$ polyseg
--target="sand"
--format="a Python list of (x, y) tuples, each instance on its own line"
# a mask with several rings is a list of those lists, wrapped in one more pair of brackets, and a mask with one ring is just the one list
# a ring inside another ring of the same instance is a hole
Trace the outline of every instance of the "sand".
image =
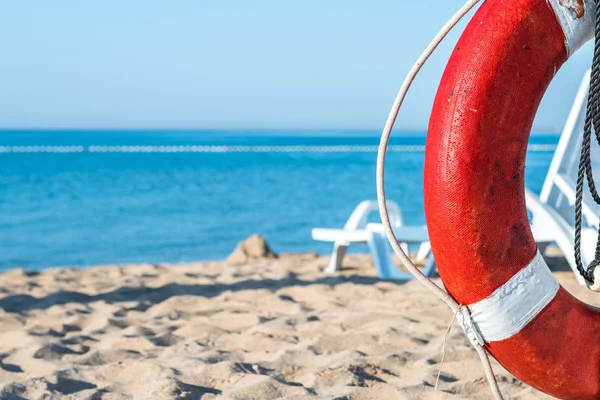
[[(19, 269), (0, 274), (0, 399), (314, 399), (487, 399), (491, 397), (479, 361), (457, 325), (452, 330), (438, 391), (434, 388), (445, 333), (453, 315), (417, 282), (401, 284), (377, 280), (369, 256), (357, 255), (346, 258), (347, 269), (336, 275), (326, 276), (321, 271), (328, 259), (301, 256), (275, 260), (257, 260), (239, 266), (215, 261), (172, 266), (162, 265), (107, 266), (84, 269), (50, 269), (38, 274)], [(508, 399), (548, 399), (519, 381), (494, 363), (501, 389)], [(571, 292), (589, 302), (599, 303), (597, 296), (578, 286), (571, 272), (557, 272), (557, 277)]]

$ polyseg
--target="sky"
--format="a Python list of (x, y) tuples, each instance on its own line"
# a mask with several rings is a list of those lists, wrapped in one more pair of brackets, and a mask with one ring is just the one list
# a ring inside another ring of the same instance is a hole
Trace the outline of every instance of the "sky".
[[(46, 128), (271, 129), (381, 129), (403, 78), (420, 53), (446, 20), (463, 4), (463, 0), (361, 0), (309, 0), (297, 1), (267, 0), (105, 0), (98, 2), (75, 0), (34, 1), (20, 0), (0, 3), (0, 128)], [(553, 82), (543, 102), (534, 126), (535, 131), (556, 132), (561, 129), (583, 73), (591, 63), (592, 46), (588, 44), (565, 65)], [(397, 123), (397, 130), (425, 130), (437, 86), (448, 57), (463, 27), (463, 22), (438, 50), (415, 83)]]

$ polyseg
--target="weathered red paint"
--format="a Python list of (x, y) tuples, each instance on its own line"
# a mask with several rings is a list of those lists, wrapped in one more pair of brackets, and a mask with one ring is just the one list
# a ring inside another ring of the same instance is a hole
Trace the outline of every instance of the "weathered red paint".
[[(489, 296), (532, 260), (537, 250), (529, 225), (524, 196), (524, 172), (527, 143), (536, 111), (548, 85), (567, 57), (564, 33), (550, 5), (544, 0), (487, 0), (478, 11), (459, 40), (442, 79), (433, 109), (427, 142), (425, 170), (425, 206), (430, 239), (441, 277), (448, 291), (461, 304), (472, 304)], [(546, 393), (564, 399), (600, 399), (600, 312), (578, 301), (561, 288), (555, 299), (522, 332), (507, 340), (489, 344), (488, 348), (500, 363), (521, 380)]]
[(582, 0), (558, 0), (559, 4), (565, 7), (572, 13), (574, 17), (580, 19), (584, 17), (585, 15), (585, 8), (584, 1)]

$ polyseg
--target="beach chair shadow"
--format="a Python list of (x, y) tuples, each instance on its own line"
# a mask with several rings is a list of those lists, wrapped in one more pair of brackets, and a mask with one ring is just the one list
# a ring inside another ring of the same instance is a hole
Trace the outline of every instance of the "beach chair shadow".
[(26, 294), (13, 294), (0, 298), (0, 308), (7, 312), (20, 313), (25, 313), (32, 310), (42, 310), (71, 303), (88, 304), (96, 302), (117, 303), (126, 303), (137, 302), (136, 311), (144, 311), (173, 297), (184, 296), (196, 296), (206, 298), (216, 297), (226, 292), (236, 292), (248, 290), (260, 290), (264, 289), (274, 292), (287, 287), (303, 287), (315, 285), (326, 285), (332, 287), (339, 285), (351, 283), (357, 285), (372, 286), (381, 280), (375, 277), (351, 275), (353, 276), (328, 276), (313, 280), (305, 280), (293, 273), (283, 279), (250, 279), (232, 283), (202, 284), (189, 284), (169, 283), (160, 287), (138, 286), (123, 286), (109, 292), (92, 295), (73, 291), (58, 291), (39, 298)]

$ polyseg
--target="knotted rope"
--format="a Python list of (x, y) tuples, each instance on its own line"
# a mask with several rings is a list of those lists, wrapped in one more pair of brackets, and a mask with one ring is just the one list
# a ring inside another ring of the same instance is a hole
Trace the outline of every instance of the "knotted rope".
[[(583, 195), (584, 181), (587, 179), (589, 191), (594, 201), (600, 205), (600, 198), (594, 180), (591, 162), (591, 144), (592, 126), (597, 140), (600, 145), (600, 11), (597, 11), (595, 27), (595, 44), (589, 90), (581, 152), (576, 189), (574, 253), (578, 271), (589, 283), (594, 284), (594, 271), (600, 264), (600, 226), (599, 228), (594, 260), (590, 264), (587, 269), (583, 266), (581, 254), (581, 242)], [(600, 0), (595, 0), (597, 10), (600, 5)]]

